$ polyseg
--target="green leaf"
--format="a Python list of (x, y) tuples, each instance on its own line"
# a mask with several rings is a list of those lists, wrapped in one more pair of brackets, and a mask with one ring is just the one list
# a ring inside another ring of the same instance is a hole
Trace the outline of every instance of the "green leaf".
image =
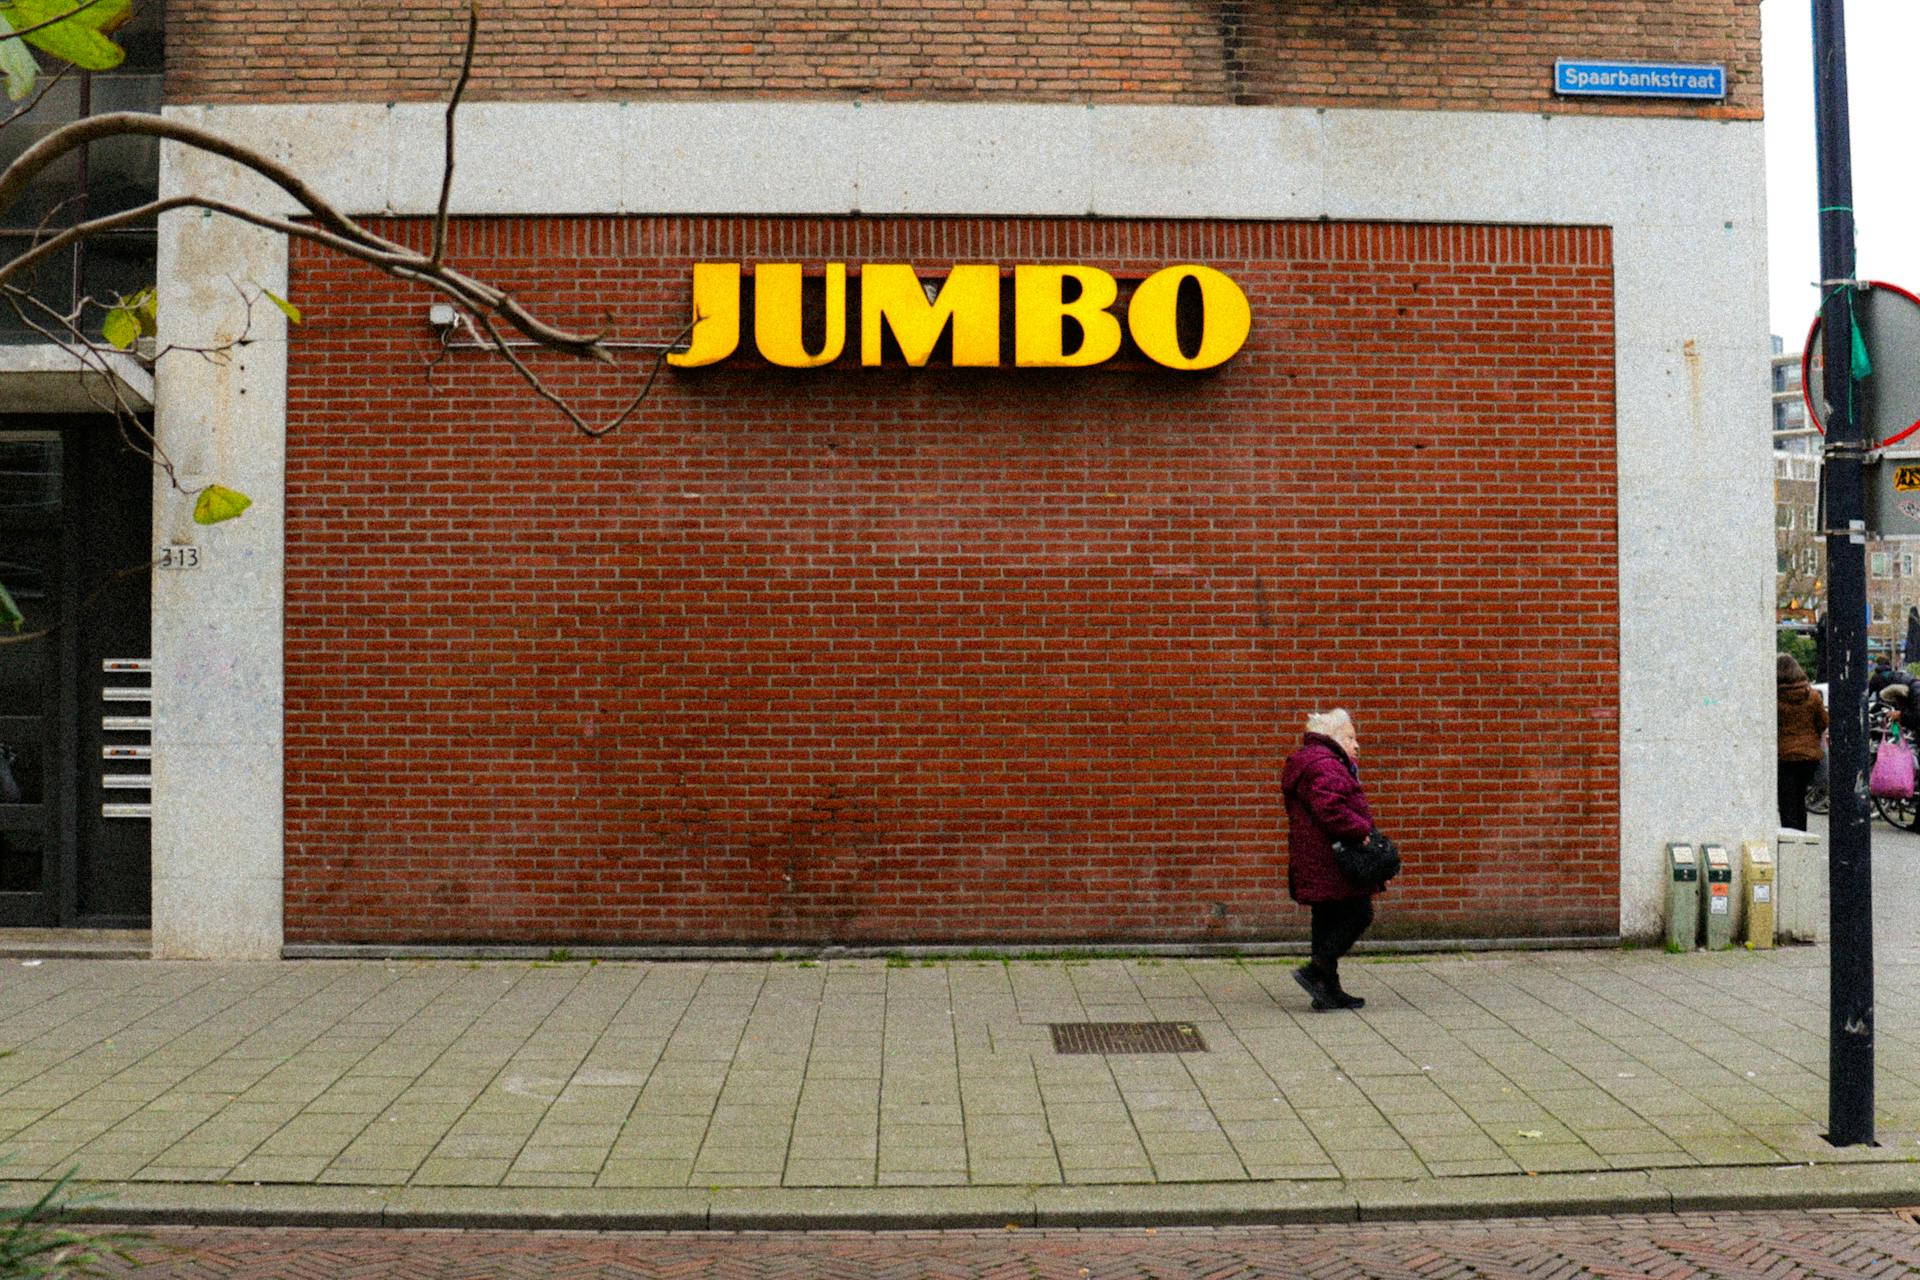
[(246, 495), (213, 483), (201, 492), (194, 507), (193, 518), (197, 524), (211, 525), (238, 517), (251, 505), (251, 500)]
[(130, 347), (140, 335), (140, 324), (134, 312), (122, 305), (108, 311), (103, 323), (102, 332), (104, 339), (117, 349), (124, 350)]
[(151, 286), (137, 292), (129, 298), (123, 298), (121, 304), (131, 310), (139, 323), (141, 336), (153, 336), (157, 331), (157, 294)]
[(79, 9), (72, 0), (8, 0), (0, 9), (14, 29), (19, 30), (56, 19), (64, 19), (20, 37), (33, 45), (84, 70), (106, 70), (120, 65), (126, 52), (106, 36), (131, 17), (132, 0), (100, 0)]
[(25, 621), (24, 616), (3, 584), (0, 582), (0, 626), (5, 626), (16, 632), (22, 631)]
[(0, 70), (4, 71), (7, 83), (6, 91), (9, 99), (16, 102), (23, 100), (32, 93), (39, 71), (38, 64), (22, 40), (18, 38), (0, 39)]
[(297, 325), (302, 323), (302, 315), (299, 309), (292, 303), (269, 290), (262, 288), (262, 292), (286, 317), (290, 323)]

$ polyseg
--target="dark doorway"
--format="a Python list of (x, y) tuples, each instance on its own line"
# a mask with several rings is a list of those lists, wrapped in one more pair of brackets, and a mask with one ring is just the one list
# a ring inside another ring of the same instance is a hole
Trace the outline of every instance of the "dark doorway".
[(111, 419), (9, 416), (0, 427), (0, 579), (24, 619), (18, 635), (48, 630), (44, 636), (16, 642), (12, 628), (0, 632), (0, 742), (19, 793), (16, 804), (0, 794), (0, 926), (142, 927), (150, 912), (150, 576), (150, 465), (125, 447)]

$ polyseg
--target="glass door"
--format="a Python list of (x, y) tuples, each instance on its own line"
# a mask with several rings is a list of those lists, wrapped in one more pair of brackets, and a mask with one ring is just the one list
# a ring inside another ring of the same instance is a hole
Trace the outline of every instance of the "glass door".
[(64, 456), (59, 432), (0, 432), (0, 581), (20, 618), (15, 621), (0, 603), (0, 925), (52, 925), (60, 922), (62, 866), (71, 806), (64, 795), (72, 734), (61, 694), (66, 686), (65, 586), (62, 579)]
[(149, 683), (151, 470), (146, 459), (126, 448), (111, 418), (48, 417), (0, 431), (0, 580), (13, 609), (0, 605), (0, 926), (145, 927), (150, 911), (150, 731), (153, 692)]

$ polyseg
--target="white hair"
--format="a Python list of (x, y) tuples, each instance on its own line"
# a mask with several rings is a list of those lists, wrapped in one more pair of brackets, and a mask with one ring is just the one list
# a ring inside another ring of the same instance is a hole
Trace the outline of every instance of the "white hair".
[(1310, 713), (1306, 720), (1305, 731), (1334, 739), (1355, 736), (1356, 731), (1350, 714), (1344, 709), (1336, 708), (1330, 711)]

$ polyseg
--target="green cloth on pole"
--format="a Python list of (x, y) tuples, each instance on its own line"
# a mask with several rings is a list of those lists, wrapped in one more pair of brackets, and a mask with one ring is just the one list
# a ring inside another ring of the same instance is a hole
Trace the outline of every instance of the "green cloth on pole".
[(1851, 377), (1856, 380), (1865, 379), (1872, 374), (1872, 364), (1858, 324), (1851, 321), (1850, 313), (1851, 337)]

